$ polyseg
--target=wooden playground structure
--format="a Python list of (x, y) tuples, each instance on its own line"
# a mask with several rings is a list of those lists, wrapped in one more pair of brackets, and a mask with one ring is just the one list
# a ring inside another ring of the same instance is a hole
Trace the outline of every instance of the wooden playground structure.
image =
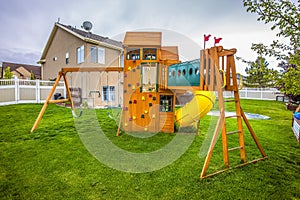
[[(97, 68), (62, 68), (58, 75), (57, 79), (44, 104), (31, 130), (32, 133), (37, 127), (49, 103), (69, 102), (74, 116), (76, 115), (66, 74), (70, 72), (87, 72), (104, 71), (108, 72), (112, 71), (123, 72), (124, 77), (123, 88), (123, 103), (117, 135), (119, 135), (122, 130), (126, 132), (159, 132), (174, 133), (174, 120), (181, 126), (189, 126), (194, 123), (198, 123), (201, 118), (206, 115), (213, 106), (217, 95), (217, 99), (220, 110), (220, 116), (217, 122), (200, 177), (202, 179), (230, 169), (229, 158), (229, 152), (237, 150), (240, 152), (241, 166), (268, 158), (259, 142), (247, 118), (240, 105), (239, 86), (240, 86), (235, 64), (234, 57), (236, 49), (225, 49), (221, 46), (217, 46), (207, 49), (201, 50), (199, 60), (180, 63), (178, 52), (177, 46), (169, 46), (165, 47), (161, 45), (162, 36), (162, 32), (127, 32), (125, 36), (123, 44), (124, 48), (124, 68), (117, 67)], [(225, 169), (211, 174), (206, 174), (217, 139), (220, 133), (222, 137), (223, 157)], [(246, 161), (246, 155), (244, 137), (243, 122), (245, 123), (254, 141), (262, 156), (263, 157), (252, 161)], [(175, 105), (177, 96), (187, 91), (193, 92), (194, 96), (191, 101), (175, 112)], [(52, 100), (53, 93), (61, 78), (64, 80), (67, 93), (67, 98), (58, 100)], [(225, 116), (225, 103), (234, 103), (235, 107), (235, 116)], [(227, 118), (236, 118), (237, 125), (235, 131), (227, 131), (226, 122)], [(234, 134), (238, 136), (238, 140), (239, 146), (235, 147), (229, 148), (227, 138)], [(231, 91), (235, 94), (233, 99), (224, 99), (223, 94), (224, 91)]]

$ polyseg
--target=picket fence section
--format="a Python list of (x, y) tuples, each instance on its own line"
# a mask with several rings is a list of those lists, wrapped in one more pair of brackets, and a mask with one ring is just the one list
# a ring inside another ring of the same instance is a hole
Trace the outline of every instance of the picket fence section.
[[(0, 82), (0, 105), (6, 105), (24, 103), (44, 103), (51, 89), (54, 84), (54, 81), (33, 80), (13, 79), (1, 79)], [(64, 84), (64, 82), (60, 82), (56, 89), (54, 93), (59, 93), (63, 96), (66, 97), (66, 92)]]

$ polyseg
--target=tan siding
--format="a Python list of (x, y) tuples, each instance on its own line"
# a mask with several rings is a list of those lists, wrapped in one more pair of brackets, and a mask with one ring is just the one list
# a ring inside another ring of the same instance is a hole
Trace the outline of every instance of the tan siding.
[[(121, 51), (107, 47), (97, 45), (93, 44), (87, 43), (81, 39), (71, 34), (60, 28), (58, 28), (56, 33), (53, 38), (52, 42), (49, 47), (46, 57), (46, 61), (43, 66), (43, 79), (47, 80), (50, 79), (56, 78), (58, 73), (62, 67), (98, 67), (117, 66), (121, 66), (120, 59)], [(118, 80), (118, 72), (108, 72), (108, 85), (107, 82), (107, 74), (98, 72), (79, 72), (77, 73), (68, 73), (67, 77), (69, 81), (69, 87), (78, 87), (82, 89), (82, 98), (88, 102), (92, 101), (93, 106), (103, 106), (108, 105), (117, 106), (118, 104), (122, 104), (121, 94), (123, 90)], [(91, 46), (95, 46), (100, 47), (105, 49), (105, 64), (90, 63), (90, 50)], [(115, 86), (115, 100), (111, 102), (102, 101), (102, 87), (107, 85), (110, 86)], [(77, 48), (84, 45), (85, 53), (85, 62), (78, 65), (77, 62)], [(65, 58), (67, 52), (69, 52), (69, 62), (70, 63), (66, 64), (66, 56)], [(100, 98), (97, 93), (92, 93), (90, 96), (90, 91), (100, 91), (101, 95)], [(124, 78), (123, 77), (123, 73), (120, 73), (120, 77)], [(56, 61), (53, 60), (54, 57), (58, 57)], [(120, 91), (120, 94), (117, 92)]]
[[(46, 62), (43, 66), (43, 79), (46, 80), (56, 78), (59, 71), (62, 67), (78, 67), (81, 65), (77, 65), (76, 60), (76, 54), (77, 48), (85, 44), (84, 43), (81, 39), (80, 39), (74, 36), (59, 28), (58, 27), (56, 34), (53, 39), (52, 43), (50, 45), (48, 52), (46, 56)], [(67, 51), (68, 53), (69, 51), (69, 62), (67, 65), (65, 59)], [(58, 57), (56, 61), (53, 60), (54, 57)], [(86, 52), (85, 55), (86, 57)]]

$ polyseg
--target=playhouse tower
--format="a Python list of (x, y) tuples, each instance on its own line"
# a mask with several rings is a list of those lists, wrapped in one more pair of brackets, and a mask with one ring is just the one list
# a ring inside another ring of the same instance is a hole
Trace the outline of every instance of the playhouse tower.
[(123, 41), (124, 49), (124, 75), (123, 98), (122, 126), (125, 131), (132, 132), (174, 132), (174, 120), (175, 96), (172, 91), (167, 88), (168, 66), (179, 62), (178, 49), (176, 46), (163, 47), (161, 44), (162, 40), (162, 32), (127, 32)]

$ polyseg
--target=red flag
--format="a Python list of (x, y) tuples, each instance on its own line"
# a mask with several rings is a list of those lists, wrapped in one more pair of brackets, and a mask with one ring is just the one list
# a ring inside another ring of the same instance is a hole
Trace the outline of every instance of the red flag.
[(218, 38), (214, 37), (215, 43), (215, 45), (221, 41), (222, 39), (223, 38)]
[(208, 41), (211, 35), (210, 34), (206, 36), (204, 33), (204, 41)]

